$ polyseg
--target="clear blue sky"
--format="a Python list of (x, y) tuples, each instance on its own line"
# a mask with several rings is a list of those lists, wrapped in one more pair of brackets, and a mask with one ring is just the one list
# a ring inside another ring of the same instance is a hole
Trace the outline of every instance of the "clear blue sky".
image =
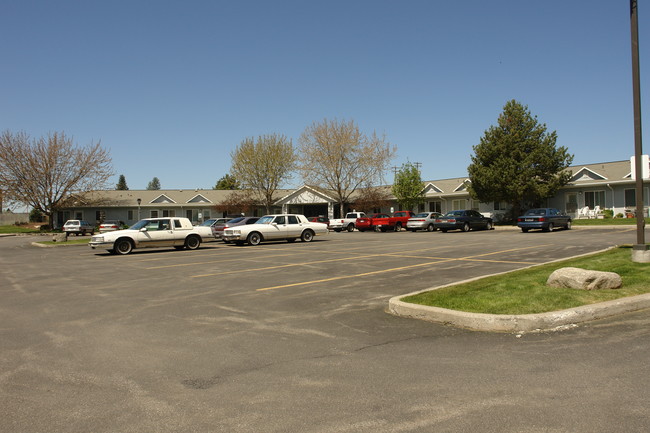
[[(473, 150), (486, 129), (495, 123), (507, 99), (517, 99), (558, 135), (558, 145), (568, 146), (576, 165), (628, 159), (634, 150), (629, 0), (486, 0), (243, 1), (97, 1), (5, 0), (0, 3), (2, 22), (0, 29), (0, 130), (25, 131), (35, 138), (53, 131), (66, 131), (80, 146), (99, 139), (111, 152), (116, 175), (111, 180), (111, 188), (123, 173), (130, 189), (143, 189), (155, 175), (164, 188), (210, 188), (230, 169), (230, 152), (246, 137), (279, 132), (296, 140), (307, 125), (325, 118), (354, 119), (364, 131), (384, 133), (399, 149), (394, 165), (420, 161), (424, 180), (464, 176)], [(642, 93), (645, 127), (649, 130), (648, 81), (650, 3), (639, 0)]]

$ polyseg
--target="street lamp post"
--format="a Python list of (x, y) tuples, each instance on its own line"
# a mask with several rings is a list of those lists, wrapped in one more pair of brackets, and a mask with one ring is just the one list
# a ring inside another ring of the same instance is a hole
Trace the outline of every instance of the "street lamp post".
[(136, 199), (138, 206), (138, 220), (142, 219), (141, 218), (141, 214), (140, 210), (141, 200), (142, 202), (141, 198), (137, 198), (137, 201)]
[(631, 36), (632, 58), (633, 90), (634, 120), (635, 150), (635, 165), (634, 169), (636, 180), (636, 207), (637, 229), (637, 243), (633, 246), (632, 259), (635, 262), (650, 262), (650, 255), (645, 240), (645, 218), (644, 211), (642, 156), (642, 137), (641, 114), (640, 85), (639, 50), (638, 29), (638, 21), (637, 0), (630, 0)]

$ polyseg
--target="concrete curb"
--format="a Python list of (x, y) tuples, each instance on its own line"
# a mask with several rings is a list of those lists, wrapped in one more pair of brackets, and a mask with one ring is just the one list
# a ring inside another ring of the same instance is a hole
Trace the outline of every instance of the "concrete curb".
[[(505, 272), (477, 277), (445, 285), (393, 297), (389, 301), (388, 311), (393, 315), (455, 326), (473, 330), (499, 332), (526, 332), (556, 329), (565, 326), (604, 318), (629, 312), (650, 308), (650, 293), (582, 306), (570, 309), (537, 314), (511, 315), (472, 313), (404, 302), (402, 298), (481, 279), (492, 276), (506, 274), (555, 262), (559, 262), (569, 259), (564, 258), (545, 263)], [(571, 257), (574, 258), (592, 255), (600, 252), (593, 252)]]
[(415, 294), (423, 291), (391, 298), (389, 302), (389, 312), (398, 316), (417, 319), (475, 330), (498, 332), (526, 332), (555, 329), (560, 327), (603, 318), (643, 309), (650, 308), (650, 294), (645, 294), (553, 312), (536, 314), (518, 315), (501, 315), (464, 312), (403, 302), (401, 298)]

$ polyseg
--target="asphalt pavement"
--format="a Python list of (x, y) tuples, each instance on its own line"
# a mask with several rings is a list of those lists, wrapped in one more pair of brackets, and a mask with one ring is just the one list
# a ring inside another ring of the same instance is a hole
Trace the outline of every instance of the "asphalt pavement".
[(634, 229), (575, 229), (568, 231), (523, 234), (512, 230), (460, 233), (332, 233), (309, 243), (270, 243), (251, 248), (209, 243), (196, 251), (138, 250), (128, 256), (116, 256), (86, 247), (38, 248), (31, 246), (34, 237), (5, 237), (0, 240), (0, 432), (351, 432), (647, 432), (650, 426), (649, 392), (650, 318), (648, 310), (592, 321), (550, 332), (522, 333), (479, 332), (387, 314), (388, 300), (393, 296), (482, 275), (505, 271), (635, 241)]

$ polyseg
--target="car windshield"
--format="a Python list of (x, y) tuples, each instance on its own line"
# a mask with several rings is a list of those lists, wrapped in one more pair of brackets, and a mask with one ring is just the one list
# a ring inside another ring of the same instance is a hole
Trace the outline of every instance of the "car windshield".
[(544, 209), (531, 209), (525, 213), (525, 216), (542, 216), (546, 215), (546, 210)]
[(240, 222), (245, 219), (243, 218), (245, 217), (237, 217), (239, 218), (235, 218), (229, 221), (228, 220), (228, 224), (235, 224)]
[(141, 220), (131, 226), (130, 229), (134, 230), (138, 230), (146, 226), (150, 222), (147, 220)]
[(209, 219), (205, 221), (199, 226), (210, 226), (217, 220), (213, 219)]
[(264, 216), (259, 219), (256, 223), (257, 224), (269, 224), (273, 221), (274, 217), (275, 216), (269, 215), (268, 216)]
[(458, 217), (463, 216), (463, 211), (450, 211), (443, 216), (448, 217)]
[(79, 225), (79, 221), (74, 220), (70, 220), (65, 223), (65, 225), (69, 226), (70, 225)]
[(427, 218), (429, 215), (429, 213), (420, 213), (416, 215), (415, 216), (415, 217), (422, 218)]

